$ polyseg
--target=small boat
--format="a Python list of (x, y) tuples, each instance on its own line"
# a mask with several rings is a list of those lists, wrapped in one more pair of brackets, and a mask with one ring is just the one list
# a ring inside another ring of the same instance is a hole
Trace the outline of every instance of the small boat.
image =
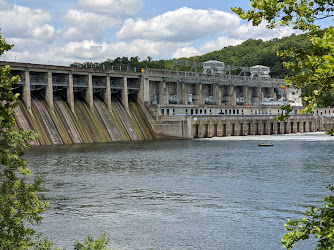
[(257, 145), (260, 147), (269, 147), (274, 145), (270, 143), (262, 143), (262, 142)]

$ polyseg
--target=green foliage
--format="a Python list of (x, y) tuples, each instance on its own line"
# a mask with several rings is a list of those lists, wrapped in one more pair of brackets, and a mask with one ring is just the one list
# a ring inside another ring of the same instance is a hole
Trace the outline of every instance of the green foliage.
[[(266, 42), (259, 40), (250, 39), (237, 46), (229, 46), (217, 51), (210, 52), (201, 56), (190, 57), (188, 60), (204, 62), (210, 60), (216, 60), (221, 61), (228, 65), (251, 67), (255, 65), (264, 65), (270, 67), (271, 71), (271, 76), (274, 78), (283, 78), (288, 75), (292, 75), (296, 74), (292, 70), (283, 68), (283, 59), (277, 56), (277, 50), (284, 50), (293, 46), (300, 48), (308, 47), (311, 43), (305, 38), (305, 35), (294, 35), (280, 39), (275, 38)], [(233, 74), (237, 74), (239, 72), (232, 72)]]
[[(252, 21), (253, 25), (258, 25), (265, 20), (268, 24), (267, 27), (271, 29), (278, 26), (291, 26), (295, 29), (305, 32), (307, 38), (311, 44), (305, 48), (298, 48), (293, 46), (276, 53), (284, 59), (292, 59), (284, 62), (285, 68), (292, 70), (297, 74), (286, 78), (287, 84), (298, 89), (308, 88), (303, 94), (304, 100), (308, 102), (308, 105), (304, 112), (312, 111), (334, 87), (334, 28), (329, 28), (323, 31), (314, 23), (317, 20), (334, 17), (334, 0), (251, 0), (251, 10), (245, 11), (240, 8), (232, 8), (241, 18)], [(322, 249), (334, 249), (334, 197), (330, 196), (325, 199), (327, 203), (324, 208), (311, 208), (305, 213), (309, 218), (304, 218), (300, 220), (294, 221), (289, 220), (285, 226), (287, 230), (292, 231), (283, 237), (282, 242), (286, 248), (291, 249), (297, 241), (307, 239), (313, 234), (318, 240), (317, 248)], [(333, 191), (333, 186), (328, 188)]]
[(251, 0), (251, 10), (245, 11), (240, 8), (232, 8), (232, 10), (245, 20), (252, 21), (253, 25), (258, 25), (265, 20), (268, 24), (267, 27), (271, 29), (280, 26), (291, 26), (295, 29), (301, 30), (305, 33), (310, 45), (306, 47), (298, 47), (294, 46), (277, 52), (277, 54), (285, 60), (290, 59), (284, 62), (284, 67), (289, 70), (296, 72), (296, 74), (286, 78), (287, 84), (298, 89), (303, 89), (307, 86), (311, 86), (312, 91), (303, 93), (304, 99), (308, 104), (304, 112), (312, 112), (313, 108), (321, 104), (321, 102), (334, 87), (334, 60), (333, 56), (334, 50), (334, 28), (329, 28), (325, 30), (321, 30), (319, 26), (315, 24), (315, 21), (327, 18), (333, 18), (334, 14), (334, 2), (331, 0), (302, 0), (304, 1), (294, 0), (285, 1), (279, 0)]
[(290, 104), (286, 105), (282, 105), (281, 108), (281, 109), (283, 112), (277, 117), (275, 119), (280, 121), (284, 121), (289, 117), (292, 110), (292, 108)]
[[(18, 94), (14, 94), (11, 86), (19, 81), (19, 76), (10, 77), (10, 68), (6, 66), (0, 68), (0, 195), (0, 243), (1, 249), (22, 249), (34, 244), (31, 238), (35, 232), (31, 227), (32, 224), (38, 223), (42, 220), (41, 213), (45, 211), (48, 203), (39, 200), (37, 193), (41, 190), (40, 186), (42, 182), (42, 178), (37, 178), (29, 182), (29, 176), (31, 172), (26, 166), (26, 161), (21, 157), (28, 146), (25, 142), (36, 138), (36, 135), (31, 131), (15, 131), (15, 121), (13, 115), (15, 106), (18, 104)], [(7, 44), (5, 40), (0, 33), (0, 54), (10, 49), (12, 46)]]
[(95, 240), (94, 240), (92, 236), (88, 236), (86, 240), (85, 238), (84, 244), (81, 243), (77, 241), (75, 242), (74, 247), (75, 250), (109, 250), (109, 243), (110, 239), (106, 237), (105, 233), (103, 233), (100, 237)]
[(54, 245), (53, 241), (45, 237), (41, 238), (40, 236), (37, 236), (34, 241), (34, 243), (33, 247), (28, 250), (60, 250), (62, 249), (58, 246), (54, 246)]
[[(317, 249), (334, 249), (334, 196), (330, 196), (325, 198), (326, 205), (322, 208), (310, 207), (308, 209), (305, 213), (306, 217), (299, 220), (290, 220), (285, 224), (286, 230), (290, 232), (285, 235), (281, 241), (284, 247), (288, 249), (292, 249), (299, 240), (309, 239), (310, 235), (314, 235), (318, 239), (317, 244)], [(329, 186), (330, 191), (334, 191), (334, 186)]]
[[(103, 68), (103, 66), (107, 68), (116, 67), (120, 67), (123, 69), (130, 68), (132, 69), (136, 67), (138, 69), (144, 68), (163, 69), (168, 69), (172, 68), (173, 64), (172, 60), (162, 60), (156, 61), (152, 60), (152, 57), (148, 56), (145, 60), (141, 61), (140, 62), (140, 57), (136, 56), (131, 58), (125, 57), (118, 57), (113, 60), (112, 59), (108, 59), (104, 62), (99, 63), (98, 62), (97, 67)], [(91, 62), (87, 62), (85, 63), (76, 63), (73, 65), (78, 65), (82, 67), (94, 67)]]

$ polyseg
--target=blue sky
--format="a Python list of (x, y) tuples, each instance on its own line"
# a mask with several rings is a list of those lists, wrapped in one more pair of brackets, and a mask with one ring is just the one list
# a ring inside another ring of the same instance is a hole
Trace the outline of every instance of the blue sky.
[(8, 58), (14, 58), (18, 61), (28, 61), (81, 62), (88, 61), (99, 62), (124, 56), (130, 57), (137, 56), (142, 60), (150, 56), (155, 60), (177, 58), (203, 54), (232, 45), (237, 45), (249, 38), (267, 40), (277, 37), (287, 36), (294, 32), (290, 27), (273, 30), (266, 30), (265, 24), (255, 27), (242, 20), (229, 9), (234, 6), (249, 8), (249, 0), (201, 0), (171, 0), (167, 1), (155, 0), (45, 0), (0, 0), (0, 25), (2, 36), (15, 47), (4, 55)]

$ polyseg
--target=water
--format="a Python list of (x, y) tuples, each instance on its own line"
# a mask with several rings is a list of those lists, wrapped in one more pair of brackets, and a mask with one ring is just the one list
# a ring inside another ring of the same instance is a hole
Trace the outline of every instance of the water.
[[(325, 196), (331, 194), (325, 187), (334, 181), (333, 152), (334, 138), (321, 133), (289, 135), (233, 137), (180, 141), (153, 141), (119, 142), (103, 144), (69, 145), (42, 147), (31, 149), (26, 155), (30, 168), (36, 173), (45, 174), (44, 194), (51, 204), (42, 223), (37, 229), (66, 249), (71, 249), (75, 240), (83, 241), (89, 234), (96, 237), (104, 231), (111, 240), (111, 247), (122, 249), (282, 249), (280, 241), (285, 233), (284, 224), (288, 218), (300, 219), (308, 205), (322, 205)], [(296, 249), (314, 249), (316, 244), (312, 240), (298, 243)], [(275, 146), (263, 148), (256, 146), (261, 141), (270, 141)]]

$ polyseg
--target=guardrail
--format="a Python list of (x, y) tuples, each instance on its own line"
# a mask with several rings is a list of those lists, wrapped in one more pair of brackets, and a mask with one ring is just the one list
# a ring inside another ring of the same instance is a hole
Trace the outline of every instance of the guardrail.
[(23, 63), (39, 64), (46, 65), (65, 66), (70, 66), (71, 63), (69, 62), (65, 62), (49, 60), (44, 60), (29, 58), (19, 58), (15, 56), (14, 57), (10, 57), (3, 55), (0, 56), (0, 61), (10, 62)]
[(82, 68), (93, 69), (108, 70), (119, 71), (138, 72), (142, 72), (142, 68), (133, 67), (129, 67), (115, 66), (111, 65), (111, 66), (103, 64), (104, 63), (94, 63), (90, 62), (80, 63), (76, 62), (74, 63), (55, 61), (45, 60), (41, 60), (28, 58), (6, 57), (4, 55), (0, 56), (0, 62), (17, 63), (39, 64), (40, 65), (61, 66), (69, 67)]

